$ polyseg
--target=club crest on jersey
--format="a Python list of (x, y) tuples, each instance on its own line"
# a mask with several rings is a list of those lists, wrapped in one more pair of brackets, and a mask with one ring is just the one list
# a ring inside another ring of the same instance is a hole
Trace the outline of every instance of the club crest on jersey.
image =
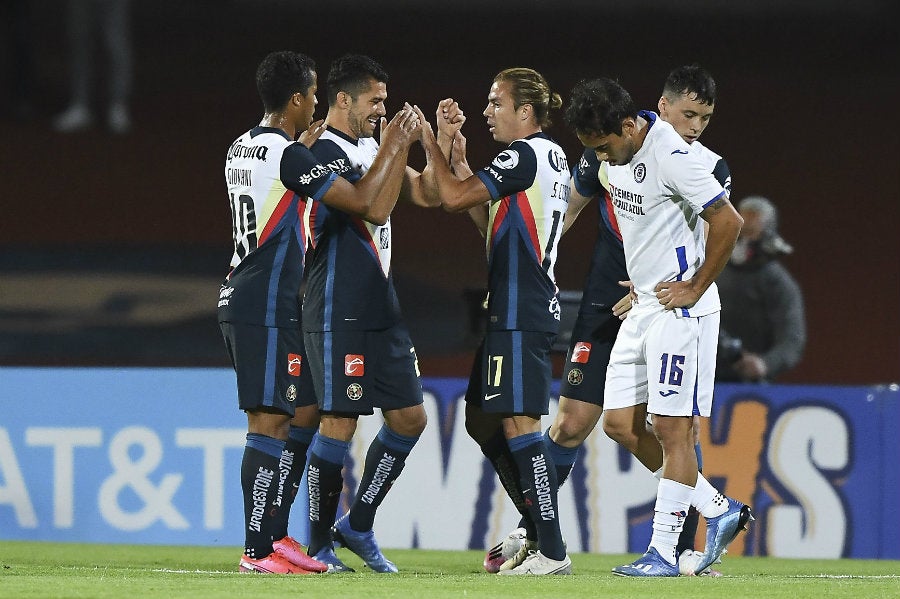
[(591, 349), (591, 343), (587, 342), (577, 342), (572, 351), (571, 362), (584, 364), (588, 363)]
[(364, 376), (364, 372), (365, 368), (363, 355), (347, 354), (345, 357), (345, 376), (358, 377)]
[(569, 384), (575, 386), (580, 385), (583, 381), (583, 373), (581, 369), (577, 368), (572, 368), (569, 372), (567, 376), (567, 380)]
[(295, 377), (300, 376), (302, 367), (302, 356), (298, 354), (293, 353), (289, 353), (287, 357), (288, 363), (288, 374)]
[(492, 165), (498, 168), (507, 170), (515, 168), (519, 162), (519, 155), (516, 150), (508, 149), (498, 154), (492, 163)]
[(285, 395), (287, 401), (292, 403), (296, 400), (297, 396), (297, 389), (295, 385), (291, 384), (287, 389)]
[(357, 383), (351, 383), (347, 388), (346, 392), (349, 399), (356, 401), (362, 398), (363, 394), (363, 389), (361, 385)]
[(637, 183), (641, 183), (645, 179), (646, 173), (646, 167), (644, 163), (638, 163), (634, 168), (633, 173), (634, 179)]

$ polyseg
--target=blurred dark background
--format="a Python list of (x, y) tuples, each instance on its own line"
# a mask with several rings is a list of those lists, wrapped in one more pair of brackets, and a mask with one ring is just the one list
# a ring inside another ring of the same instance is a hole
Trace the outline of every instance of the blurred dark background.
[[(640, 104), (654, 109), (669, 69), (697, 61), (712, 72), (720, 86), (716, 115), (701, 141), (727, 158), (733, 174), (733, 202), (753, 193), (770, 197), (780, 208), (782, 234), (797, 250), (784, 261), (803, 286), (810, 338), (803, 361), (782, 382), (862, 384), (900, 381), (900, 236), (900, 137), (892, 131), (900, 87), (898, 11), (894, 0), (767, 0), (652, 2), (498, 0), (439, 2), (334, 0), (324, 3), (261, 1), (134, 2), (131, 17), (135, 55), (131, 132), (117, 135), (98, 127), (75, 133), (56, 133), (51, 122), (69, 103), (64, 3), (46, 0), (26, 2), (26, 18), (19, 19), (10, 2), (3, 2), (0, 98), (0, 365), (228, 365), (215, 321), (216, 294), (231, 254), (231, 225), (222, 172), (225, 152), (232, 139), (258, 122), (262, 112), (253, 81), (256, 65), (269, 50), (296, 49), (314, 57), (323, 80), (331, 60), (349, 51), (370, 54), (390, 71), (388, 110), (397, 110), (405, 99), (421, 105), (430, 116), (441, 97), (455, 97), (466, 112), (469, 161), (478, 169), (498, 152), (480, 116), (493, 75), (502, 68), (526, 65), (540, 70), (563, 97), (580, 78), (602, 75), (618, 78)], [(486, 283), (483, 242), (466, 217), (400, 205), (394, 213), (394, 268), (401, 300), (426, 376), (467, 374), (473, 341), (466, 298)], [(587, 211), (561, 244), (557, 276), (560, 289), (575, 290), (582, 285), (595, 235), (596, 210)], [(575, 161), (581, 147), (559, 119), (551, 131)], [(98, 43), (96, 87), (103, 107), (106, 57)], [(423, 167), (421, 150), (414, 148), (411, 164)], [(320, 93), (319, 118), (326, 113), (324, 93)]]

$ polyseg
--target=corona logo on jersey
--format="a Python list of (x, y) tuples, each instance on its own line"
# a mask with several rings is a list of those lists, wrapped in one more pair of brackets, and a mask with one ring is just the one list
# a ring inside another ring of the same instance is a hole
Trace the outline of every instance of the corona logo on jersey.
[(359, 377), (364, 376), (364, 372), (365, 368), (363, 355), (347, 354), (345, 357), (345, 376)]
[(300, 376), (302, 367), (302, 356), (298, 354), (293, 353), (289, 353), (287, 357), (288, 363), (288, 374), (295, 377)]
[(587, 342), (577, 342), (572, 351), (571, 362), (584, 364), (588, 362), (591, 349), (591, 343)]

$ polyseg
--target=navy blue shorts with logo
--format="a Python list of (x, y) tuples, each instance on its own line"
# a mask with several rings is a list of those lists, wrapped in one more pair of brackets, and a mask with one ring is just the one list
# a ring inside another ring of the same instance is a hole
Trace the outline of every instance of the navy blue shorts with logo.
[(237, 379), (239, 406), (243, 411), (274, 410), (293, 416), (296, 408), (316, 404), (310, 370), (308, 366), (301, 329), (295, 328), (281, 328), (237, 323), (219, 322)]
[(402, 323), (385, 330), (373, 331), (350, 331), (304, 332), (315, 392), (321, 412), (360, 415), (373, 414), (376, 407), (386, 411), (423, 404), (423, 394), (415, 351), (406, 328)]
[(484, 412), (518, 415), (527, 414), (548, 414), (549, 408), (551, 379), (552, 375), (550, 353), (556, 334), (544, 332), (507, 330), (497, 331), (488, 330), (477, 352), (466, 394), (466, 401), (480, 405)]
[(571, 341), (564, 366), (559, 395), (600, 406), (604, 406), (604, 392), (607, 368), (611, 351), (622, 322), (610, 309), (605, 307), (601, 310), (579, 313), (572, 332)]

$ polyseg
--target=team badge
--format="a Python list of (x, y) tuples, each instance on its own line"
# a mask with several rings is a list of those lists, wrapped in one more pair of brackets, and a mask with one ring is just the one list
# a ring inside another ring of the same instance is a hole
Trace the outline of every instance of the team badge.
[(576, 386), (581, 384), (583, 380), (583, 373), (581, 369), (577, 368), (572, 368), (569, 372), (567, 376), (567, 380), (570, 385)]
[(297, 389), (295, 385), (291, 383), (287, 389), (285, 396), (286, 396), (287, 401), (292, 403), (296, 400), (297, 396)]
[(577, 342), (572, 350), (571, 362), (584, 364), (588, 362), (591, 349), (591, 343), (587, 342)]
[(492, 164), (498, 168), (507, 170), (515, 168), (519, 162), (519, 153), (515, 150), (507, 149), (497, 155)]
[(300, 376), (302, 367), (302, 356), (298, 354), (289, 353), (287, 357), (288, 363), (288, 374), (295, 377)]
[(635, 166), (633, 171), (634, 179), (637, 183), (641, 183), (645, 179), (646, 173), (646, 167), (644, 163), (640, 163)]
[(365, 368), (363, 355), (347, 354), (345, 357), (345, 376), (358, 377), (364, 376), (364, 372)]
[(363, 395), (363, 389), (361, 385), (357, 383), (351, 383), (347, 388), (347, 394), (348, 398), (355, 401), (361, 399)]

